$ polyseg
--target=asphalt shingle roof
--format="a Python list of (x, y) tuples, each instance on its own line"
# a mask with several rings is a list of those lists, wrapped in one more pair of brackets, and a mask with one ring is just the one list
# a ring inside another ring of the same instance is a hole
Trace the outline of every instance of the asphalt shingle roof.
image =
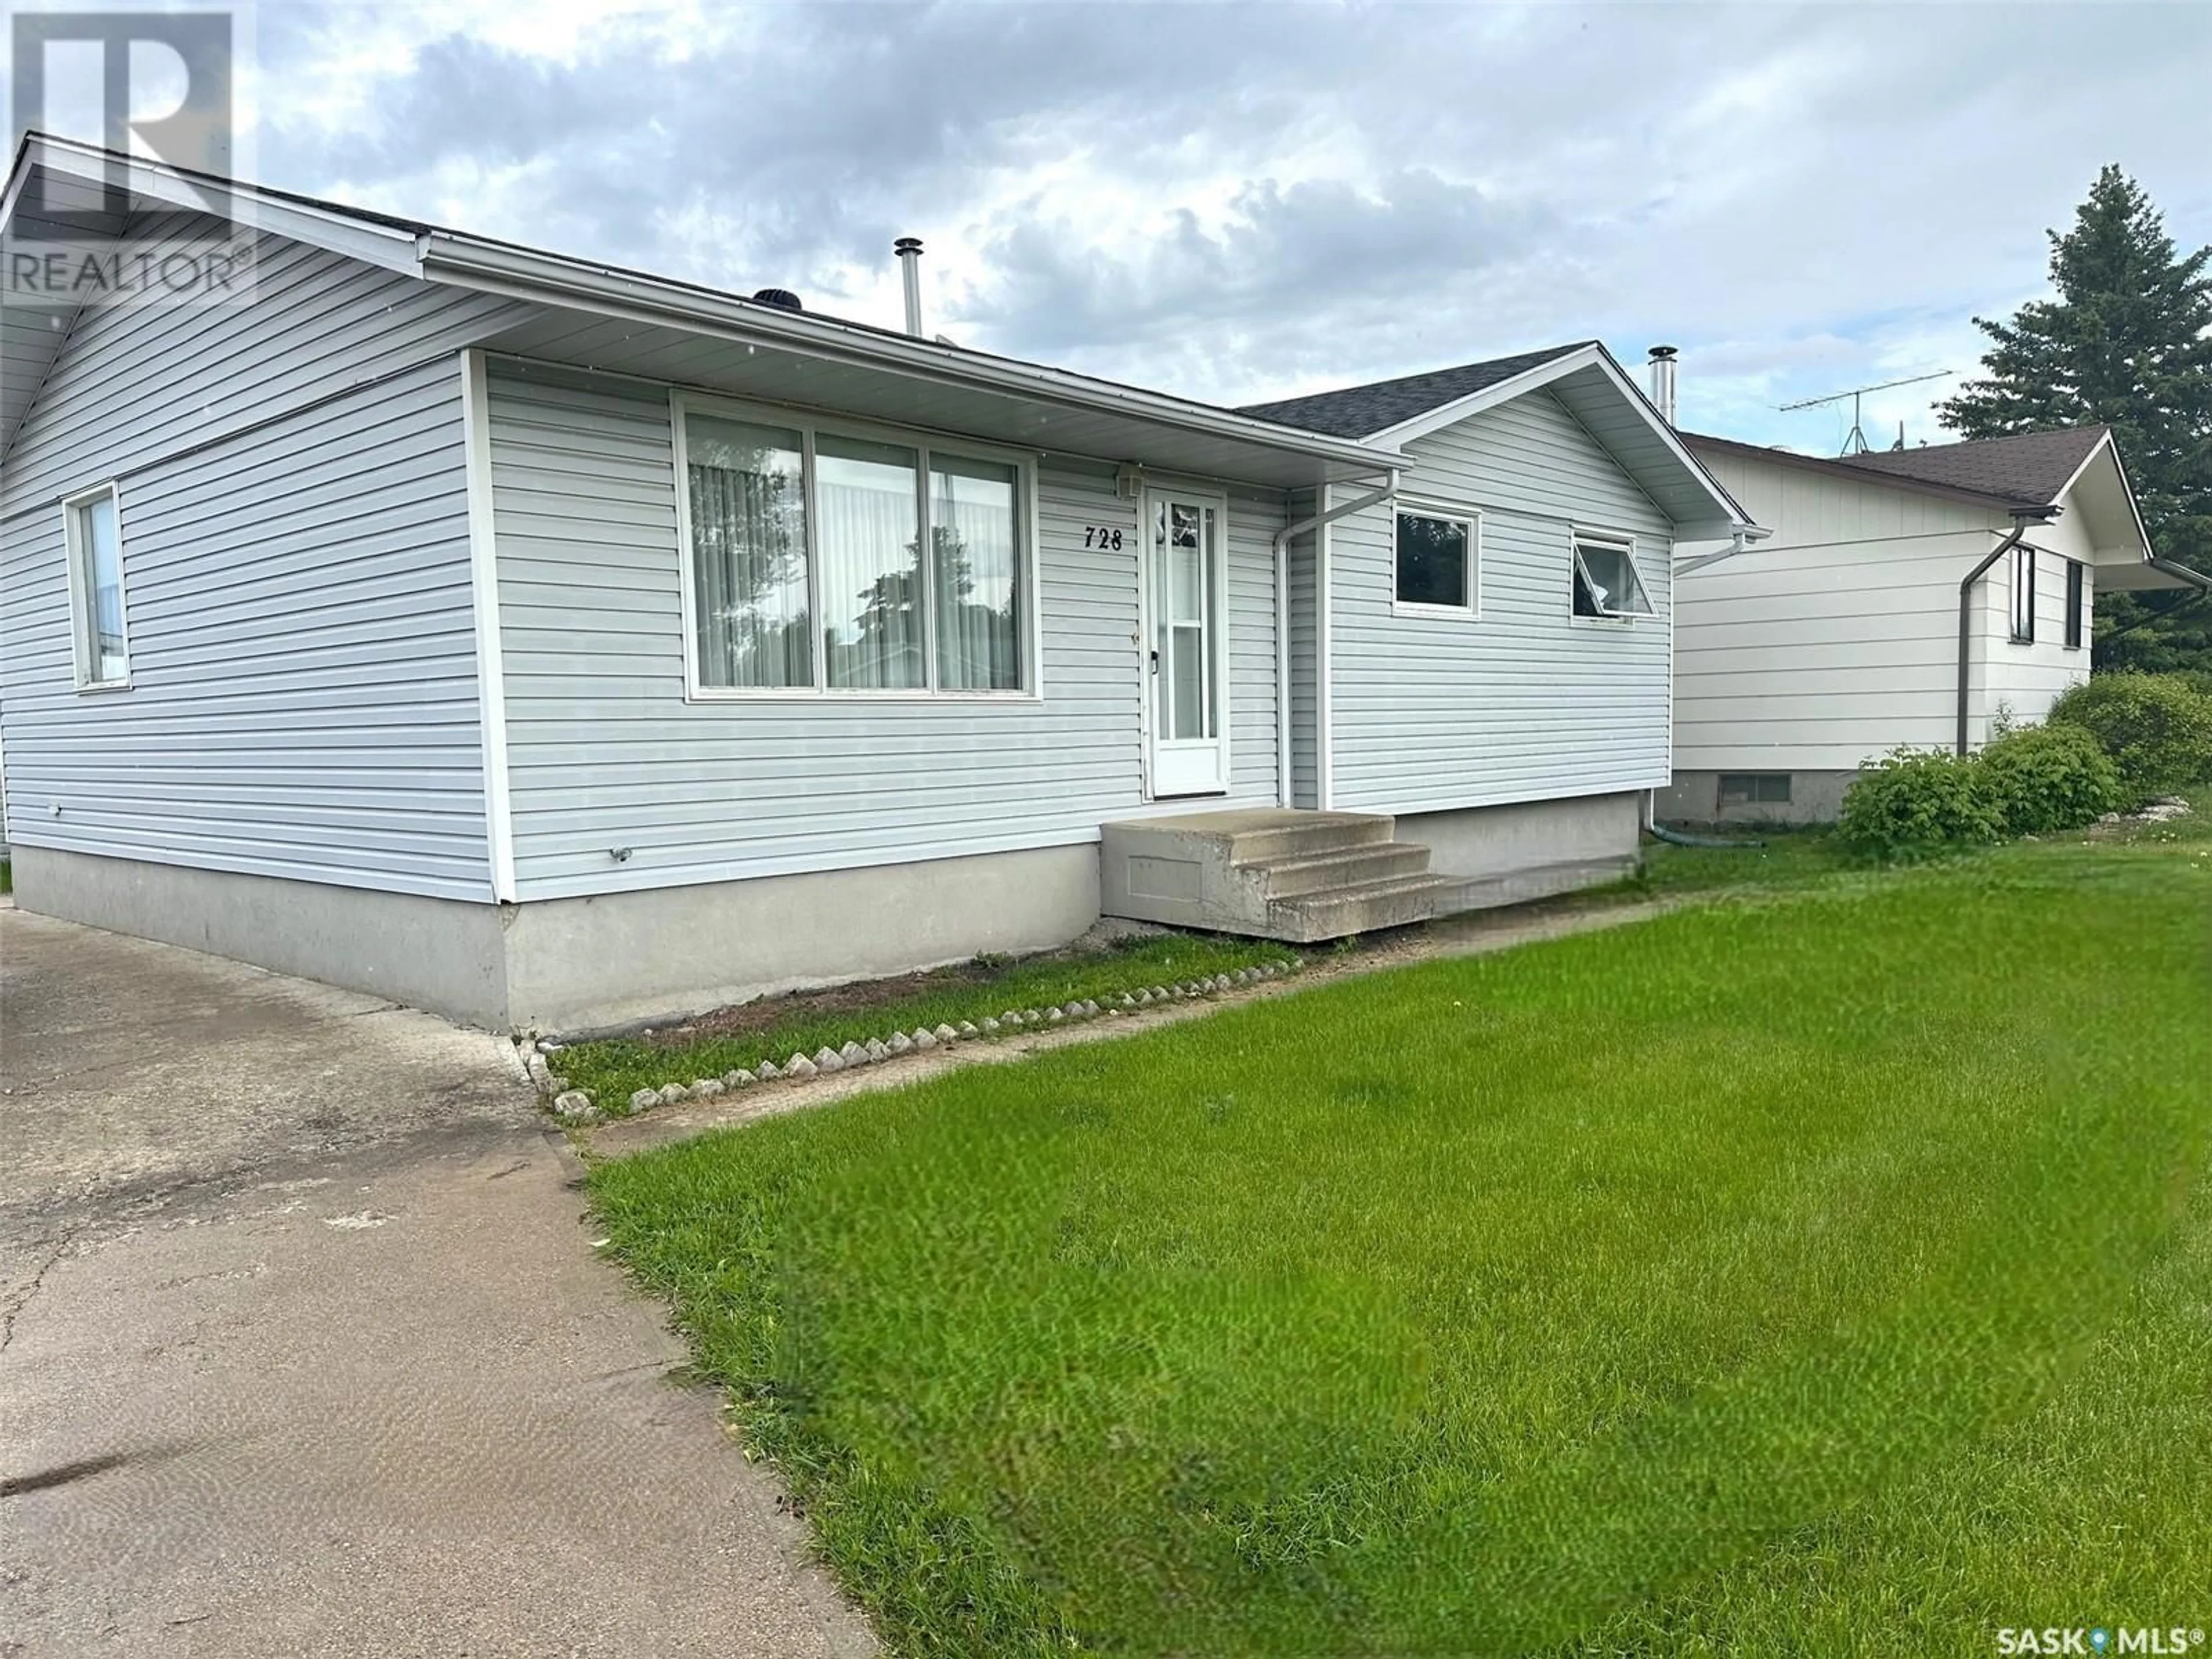
[(1841, 465), (2039, 505), (2049, 505), (2106, 434), (2106, 426), (2090, 426), (1893, 451), (1875, 451), (1841, 459)]
[(1595, 342), (1578, 342), (1537, 351), (1275, 402), (1243, 406), (1235, 412), (1276, 423), (1341, 438), (1364, 439), (1507, 380)]

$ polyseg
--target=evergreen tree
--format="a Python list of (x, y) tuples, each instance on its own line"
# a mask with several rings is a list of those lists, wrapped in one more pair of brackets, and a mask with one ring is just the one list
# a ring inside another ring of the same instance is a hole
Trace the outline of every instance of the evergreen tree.
[[(1987, 377), (1968, 382), (1937, 410), (1946, 427), (1975, 439), (2103, 422), (2112, 428), (2157, 554), (2212, 574), (2212, 247), (2180, 258), (2145, 192), (2115, 165), (2103, 168), (2068, 234), (2050, 233), (2054, 300), (2030, 301), (2008, 322), (1973, 319), (1994, 343), (1983, 360)], [(2182, 592), (2097, 596), (2097, 661), (2099, 667), (2212, 668), (2212, 603)]]

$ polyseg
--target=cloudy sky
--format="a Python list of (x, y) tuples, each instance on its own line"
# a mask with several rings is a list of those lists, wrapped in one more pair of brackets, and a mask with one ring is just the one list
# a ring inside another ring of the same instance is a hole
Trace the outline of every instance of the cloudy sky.
[[(2002, 314), (2045, 289), (2047, 227), (2064, 224), (2101, 163), (2116, 161), (2144, 182), (2185, 246), (2212, 239), (2212, 4), (1825, 6), (839, 5), (613, 9), (546, 1), (319, 8), (271, 2), (258, 9), (258, 169), (270, 183), (738, 289), (790, 286), (814, 309), (896, 325), (894, 235), (924, 236), (928, 325), (967, 343), (1232, 404), (1597, 336), (1632, 363), (1656, 340), (1682, 347), (1684, 424), (1824, 453), (1843, 438), (1848, 410), (1779, 415), (1774, 405), (1866, 382), (1975, 365), (1974, 313)], [(1942, 384), (1869, 398), (1877, 440), (1941, 438), (1928, 407)]]

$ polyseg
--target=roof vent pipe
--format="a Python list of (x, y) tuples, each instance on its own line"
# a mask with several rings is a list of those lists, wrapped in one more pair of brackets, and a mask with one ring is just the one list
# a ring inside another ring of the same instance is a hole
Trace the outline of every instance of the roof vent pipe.
[(1651, 400), (1663, 420), (1671, 428), (1676, 425), (1677, 348), (1664, 344), (1650, 347), (1649, 356), (1649, 366)]
[(923, 330), (918, 265), (924, 246), (920, 238), (908, 236), (896, 239), (893, 250), (902, 265), (906, 333), (918, 338), (923, 336)]

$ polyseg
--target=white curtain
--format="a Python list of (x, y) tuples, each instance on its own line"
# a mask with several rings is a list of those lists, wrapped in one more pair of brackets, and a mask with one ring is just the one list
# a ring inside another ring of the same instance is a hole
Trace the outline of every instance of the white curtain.
[(911, 449), (823, 434), (817, 438), (817, 544), (821, 562), (828, 683), (833, 688), (918, 689), (925, 685), (917, 453)]
[(715, 688), (803, 687), (813, 684), (805, 552), (805, 511), (800, 441), (798, 433), (716, 419), (690, 417), (685, 428), (701, 683)]
[(1016, 690), (1021, 685), (1018, 624), (1020, 550), (1018, 543), (1016, 502), (1018, 473), (1011, 466), (932, 454), (931, 504), (939, 680), (945, 689)]

